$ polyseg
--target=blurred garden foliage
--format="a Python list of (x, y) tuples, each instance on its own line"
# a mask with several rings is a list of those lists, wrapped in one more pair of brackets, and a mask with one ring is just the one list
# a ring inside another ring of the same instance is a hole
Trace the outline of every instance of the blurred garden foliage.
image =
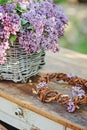
[(55, 3), (62, 3), (67, 2), (67, 0), (54, 0)]
[(66, 11), (67, 14), (69, 18), (68, 28), (67, 26), (66, 31), (64, 37), (61, 38), (59, 42), (60, 42), (60, 46), (66, 48), (82, 53), (87, 54), (87, 6), (86, 2), (85, 4), (73, 4), (69, 3), (69, 0), (55, 0), (55, 4), (56, 3), (63, 6), (65, 11)]

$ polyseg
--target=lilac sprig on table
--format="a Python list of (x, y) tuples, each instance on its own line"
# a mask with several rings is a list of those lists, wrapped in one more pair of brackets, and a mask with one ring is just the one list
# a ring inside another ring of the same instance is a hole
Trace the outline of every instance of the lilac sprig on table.
[(7, 53), (7, 50), (10, 50), (10, 47), (15, 45), (15, 41), (18, 41), (22, 46), (26, 52), (26, 53), (31, 54), (29, 53), (37, 52), (42, 48), (45, 50), (50, 50), (54, 52), (58, 51), (59, 49), (59, 38), (63, 36), (65, 28), (68, 22), (68, 19), (64, 12), (62, 8), (55, 4), (54, 4), (53, 0), (46, 0), (28, 2), (23, 2), (22, 4), (21, 0), (15, 0), (15, 4), (14, 1), (12, 4), (12, 0), (7, 0), (5, 1), (1, 0), (0, 3), (0, 64), (4, 64), (6, 60)]

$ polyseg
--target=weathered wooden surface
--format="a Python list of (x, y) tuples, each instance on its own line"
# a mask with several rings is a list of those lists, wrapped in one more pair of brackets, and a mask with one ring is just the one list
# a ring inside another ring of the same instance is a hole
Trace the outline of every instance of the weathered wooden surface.
[[(65, 107), (58, 104), (54, 102), (48, 103), (41, 103), (36, 96), (32, 94), (32, 87), (36, 87), (35, 86), (37, 79), (37, 77), (36, 76), (31, 80), (33, 80), (33, 84), (22, 84), (18, 83), (16, 84), (11, 82), (3, 81), (0, 82), (0, 96), (13, 102), (23, 107), (33, 111), (39, 114), (52, 120), (72, 129), (73, 130), (87, 130), (87, 105), (81, 105), (81, 109), (78, 110), (73, 113), (72, 114), (67, 112)], [(52, 54), (54, 53), (47, 53), (46, 58), (46, 65), (40, 70), (38, 74), (41, 75), (52, 72), (58, 72), (73, 73), (79, 76), (79, 77), (86, 78), (87, 80), (87, 55), (84, 55), (74, 52), (64, 49), (60, 49), (62, 50), (58, 53)], [(50, 85), (49, 86), (61, 92), (62, 93), (68, 93), (70, 96), (70, 89), (69, 85), (57, 83), (50, 83)]]
[(46, 64), (41, 71), (42, 73), (51, 72), (59, 72), (72, 73), (77, 75), (83, 78), (86, 78), (87, 80), (87, 55), (79, 54), (81, 53), (74, 52), (70, 50), (64, 49), (65, 48), (61, 49), (60, 49), (59, 53), (55, 53), (47, 52), (46, 60)]

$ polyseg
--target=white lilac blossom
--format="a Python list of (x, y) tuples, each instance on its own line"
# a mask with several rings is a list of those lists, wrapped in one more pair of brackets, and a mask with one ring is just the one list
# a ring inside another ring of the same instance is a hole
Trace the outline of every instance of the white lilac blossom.
[(74, 112), (76, 108), (74, 103), (71, 99), (68, 101), (67, 108), (68, 112), (72, 113), (73, 112)]
[(47, 87), (47, 83), (43, 81), (44, 82), (40, 82), (36, 87), (37, 89), (43, 87)]
[[(4, 63), (6, 59), (6, 52), (11, 46), (15, 44), (15, 40), (17, 40), (22, 46), (26, 52), (27, 53), (37, 52), (42, 48), (45, 50), (50, 50), (54, 52), (58, 51), (59, 49), (59, 38), (64, 35), (64, 31), (66, 26), (68, 22), (68, 18), (67, 17), (64, 13), (63, 9), (54, 3), (53, 0), (43, 0), (31, 2), (30, 3), (26, 2), (21, 3), (21, 0), (16, 0), (16, 2), (14, 3), (10, 3), (10, 1), (8, 5), (8, 3), (2, 4), (0, 6), (0, 64), (4, 64)], [(11, 42), (12, 38), (14, 40), (14, 44), (13, 41)], [(3, 0), (2, 1), (3, 3)]]
[(80, 88), (82, 87), (75, 86), (73, 87), (72, 88), (72, 94), (73, 98), (77, 97), (81, 98), (80, 99), (84, 97), (85, 93), (86, 92), (82, 89)]

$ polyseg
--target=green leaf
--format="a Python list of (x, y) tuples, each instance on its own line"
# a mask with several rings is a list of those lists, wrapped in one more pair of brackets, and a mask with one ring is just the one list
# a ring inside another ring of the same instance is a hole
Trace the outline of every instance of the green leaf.
[(16, 10), (22, 13), (23, 12), (27, 12), (27, 9), (22, 9), (17, 3), (17, 7), (16, 5), (15, 10)]
[(29, 25), (27, 28), (27, 29), (32, 30), (34, 29), (34, 26), (33, 25)]
[(15, 0), (12, 0), (8, 1), (8, 4), (12, 4), (14, 1)]
[(17, 37), (17, 35), (11, 35), (9, 40), (10, 40), (11, 45), (13, 46), (14, 43)]
[(28, 23), (28, 21), (24, 19), (21, 20), (21, 25), (26, 25), (24, 24)]
[(23, 26), (20, 27), (20, 32), (24, 31), (23, 30)]
[(15, 9), (16, 10), (20, 12), (22, 12), (22, 11), (19, 5), (17, 5)]
[(8, 0), (0, 0), (0, 5), (2, 5), (8, 3)]

